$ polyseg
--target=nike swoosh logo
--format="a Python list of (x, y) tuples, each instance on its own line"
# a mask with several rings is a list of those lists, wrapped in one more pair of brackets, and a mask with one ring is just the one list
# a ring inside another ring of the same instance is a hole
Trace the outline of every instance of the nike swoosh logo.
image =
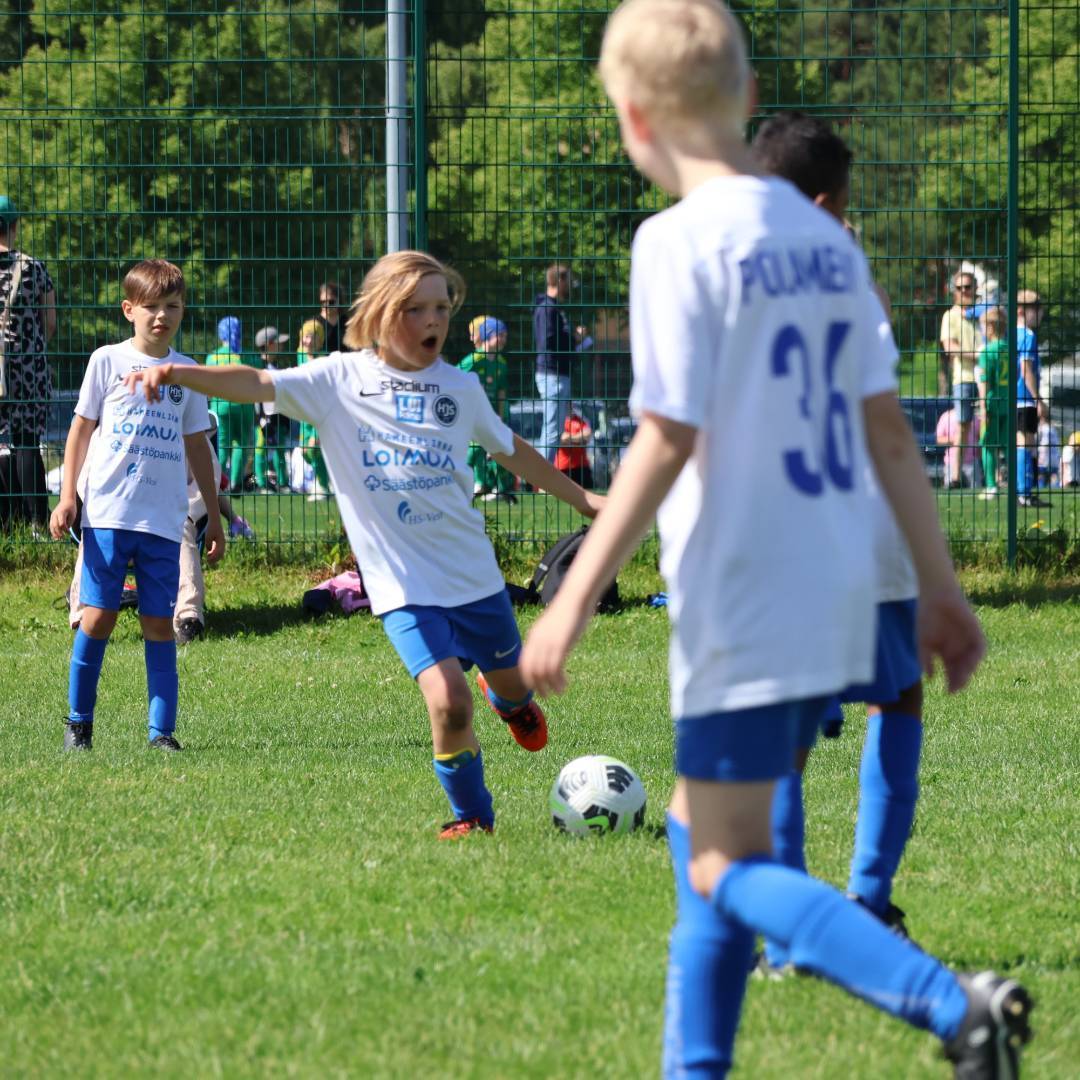
[(380, 396), (384, 391), (380, 390), (374, 391), (366, 391), (362, 389), (358, 392), (361, 397), (370, 396)]
[(503, 651), (494, 651), (494, 658), (499, 659), (503, 658), (511, 654), (517, 646), (513, 646)]

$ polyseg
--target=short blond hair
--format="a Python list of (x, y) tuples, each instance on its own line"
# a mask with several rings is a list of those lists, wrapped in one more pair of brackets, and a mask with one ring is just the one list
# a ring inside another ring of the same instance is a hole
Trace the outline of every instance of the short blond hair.
[(718, 0), (625, 0), (612, 14), (605, 29), (598, 71), (610, 98), (632, 100), (651, 120), (662, 123), (677, 138), (692, 140), (703, 132), (728, 130), (741, 137), (752, 76), (740, 26), (728, 8)]
[(406, 303), (418, 286), (422, 278), (431, 274), (439, 274), (446, 280), (452, 315), (460, 308), (465, 296), (465, 283), (458, 273), (427, 253), (411, 250), (404, 250), (383, 256), (365, 276), (349, 314), (343, 341), (351, 350), (373, 347), (386, 338), (400, 320)]

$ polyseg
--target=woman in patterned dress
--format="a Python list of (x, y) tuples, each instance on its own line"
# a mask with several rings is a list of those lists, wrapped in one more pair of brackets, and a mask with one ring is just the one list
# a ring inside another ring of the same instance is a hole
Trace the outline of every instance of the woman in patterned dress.
[[(46, 528), (49, 512), (44, 466), (39, 447), (46, 430), (52, 383), (45, 347), (56, 329), (55, 288), (43, 263), (16, 249), (18, 213), (8, 196), (0, 196), (0, 306), (10, 305), (4, 335), (6, 393), (0, 400), (0, 530), (6, 531), (14, 522), (27, 522), (36, 528)], [(22, 277), (16, 294), (12, 298), (12, 283), (19, 263)]]

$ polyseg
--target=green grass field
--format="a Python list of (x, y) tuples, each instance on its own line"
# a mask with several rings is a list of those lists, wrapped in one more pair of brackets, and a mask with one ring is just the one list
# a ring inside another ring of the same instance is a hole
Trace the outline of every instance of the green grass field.
[[(647, 567), (633, 567), (621, 579), (628, 609), (597, 620), (572, 662), (572, 690), (550, 705), (552, 743), (540, 755), (526, 755), (484, 709), (478, 723), (499, 817), (496, 835), (440, 845), (434, 831), (448, 814), (430, 767), (429, 735), (419, 695), (370, 616), (305, 621), (297, 604), (311, 574), (226, 565), (210, 574), (210, 634), (180, 653), (182, 756), (160, 756), (145, 749), (143, 660), (134, 617), (125, 613), (106, 658), (92, 755), (61, 755), (70, 636), (54, 603), (67, 581), (52, 572), (5, 572), (0, 583), (0, 693), (4, 768), (0, 776), (0, 1076), (647, 1077), (658, 1071), (666, 939), (672, 919), (672, 889), (661, 825), (672, 778), (665, 673), (666, 618), (640, 601), (660, 585)], [(1080, 850), (1080, 609), (1076, 580), (1038, 581), (983, 574), (967, 578), (992, 643), (989, 658), (969, 692), (947, 700), (936, 683), (929, 691), (922, 803), (895, 894), (918, 941), (961, 969), (992, 966), (1024, 979), (1038, 1000), (1029, 1077), (1075, 1077), (1080, 1059)], [(749, 1077), (942, 1077), (950, 1074), (930, 1036), (907, 1029), (813, 979), (750, 986), (738, 1049), (739, 1075)], [(556, 833), (547, 820), (547, 792), (561, 764), (586, 751), (613, 753), (638, 769), (651, 796), (647, 828), (623, 841), (577, 841)], [(815, 751), (808, 777), (809, 855), (814, 872), (843, 883), (850, 850), (862, 722), (852, 711), (846, 733)]]

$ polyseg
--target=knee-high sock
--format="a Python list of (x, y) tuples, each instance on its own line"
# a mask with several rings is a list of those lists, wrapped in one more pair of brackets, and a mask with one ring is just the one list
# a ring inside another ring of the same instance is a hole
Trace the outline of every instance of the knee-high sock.
[[(805, 853), (805, 827), (802, 776), (797, 770), (793, 770), (776, 783), (772, 808), (772, 832), (773, 854), (776, 861), (797, 871), (806, 872)], [(768, 963), (774, 967), (783, 967), (788, 961), (786, 951), (775, 941), (765, 941), (765, 953)]]
[(739, 923), (721, 914), (710, 902), (693, 891), (689, 881), (690, 840), (688, 828), (668, 815), (667, 830), (676, 884), (677, 916), (670, 940), (665, 1013), (663, 1076), (721, 1078), (731, 1068), (734, 1043), (753, 946), (754, 934)]
[(69, 721), (74, 722), (92, 722), (96, 701), (98, 685), (103, 658), (108, 639), (95, 639), (87, 636), (80, 627), (75, 634), (69, 672)]
[(1016, 487), (1019, 495), (1029, 495), (1032, 487), (1032, 473), (1033, 457), (1031, 449), (1025, 446), (1016, 449)]
[(984, 477), (984, 485), (988, 488), (997, 488), (997, 459), (996, 450), (984, 444), (981, 449), (981, 453)]
[(460, 820), (478, 819), (483, 825), (494, 826), (493, 798), (485, 783), (482, 753), (473, 754), (471, 750), (463, 750), (454, 755), (434, 759), (433, 765), (436, 776), (448, 799), (455, 819)]
[(898, 712), (883, 712), (869, 717), (861, 764), (859, 805), (848, 891), (858, 896), (875, 914), (884, 914), (890, 902), (893, 879), (912, 829), (918, 795), (918, 772), (922, 738), (922, 723), (918, 717)]
[(767, 856), (753, 856), (732, 864), (716, 885), (711, 901), (717, 910), (750, 929), (787, 947), (792, 964), (825, 978), (883, 1010), (918, 1027), (930, 1029), (942, 1039), (953, 1038), (967, 1010), (967, 999), (955, 976), (937, 960), (891, 932), (879, 920), (829, 886), (809, 876), (779, 865)]
[(175, 731), (178, 699), (178, 682), (175, 641), (153, 641), (145, 640), (144, 645), (149, 707), (148, 712), (148, 736), (151, 741), (161, 735), (170, 735)]

